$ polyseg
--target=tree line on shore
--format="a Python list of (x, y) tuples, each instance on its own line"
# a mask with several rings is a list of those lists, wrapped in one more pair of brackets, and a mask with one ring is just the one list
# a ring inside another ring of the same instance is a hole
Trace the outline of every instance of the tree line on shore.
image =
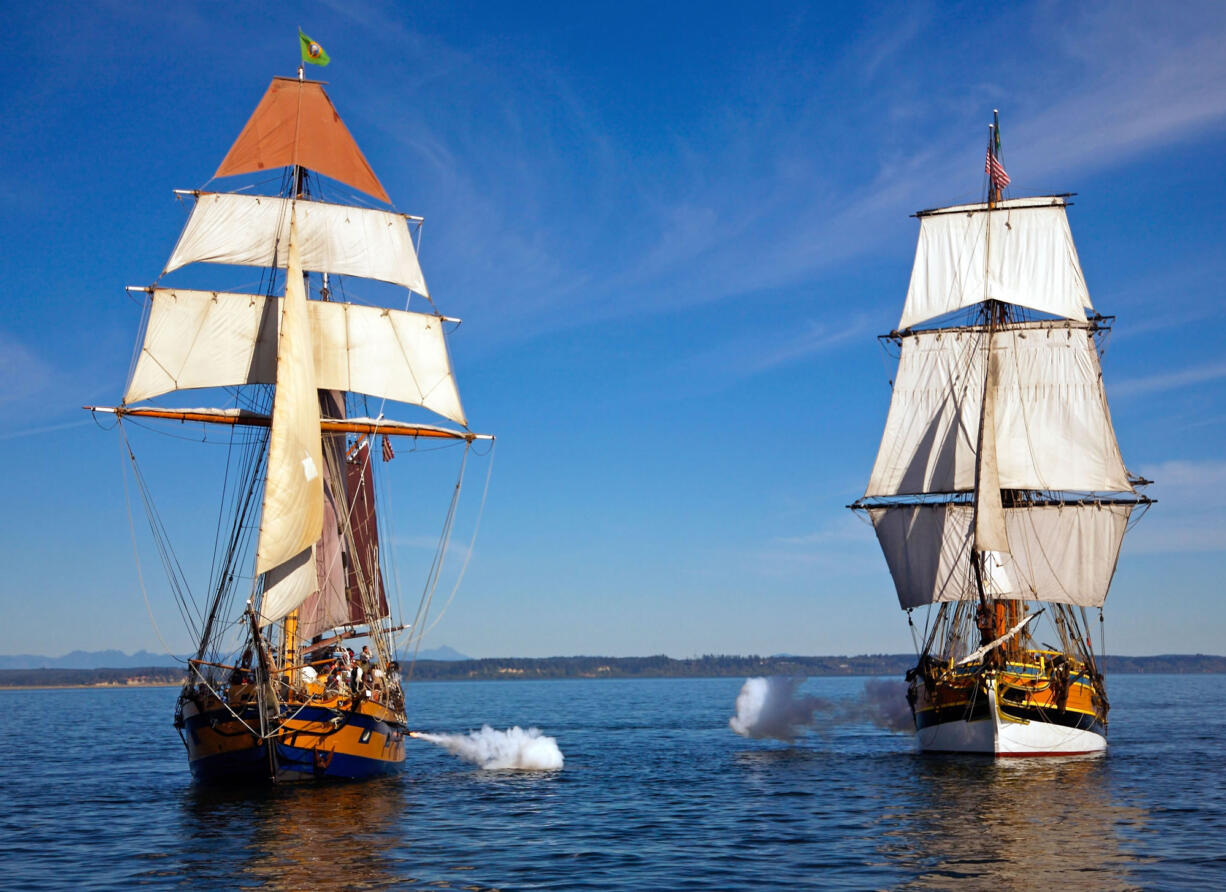
[[(405, 670), (409, 680), (431, 681), (560, 679), (573, 678), (627, 678), (801, 676), (901, 676), (916, 663), (912, 654), (880, 654), (852, 656), (767, 656), (704, 655), (700, 657), (675, 659), (662, 655), (642, 657), (598, 657), (499, 658), (456, 660), (420, 660)], [(183, 682), (183, 667), (146, 667), (136, 668), (61, 669), (44, 668), (0, 670), (0, 688), (39, 687), (165, 685)], [(1105, 674), (1193, 674), (1226, 673), (1226, 657), (1200, 654), (1139, 657), (1109, 655), (1100, 659)]]

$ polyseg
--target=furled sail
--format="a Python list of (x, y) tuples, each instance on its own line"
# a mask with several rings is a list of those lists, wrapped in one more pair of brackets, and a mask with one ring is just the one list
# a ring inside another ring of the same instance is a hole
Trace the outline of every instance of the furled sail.
[(987, 204), (965, 205), (922, 214), (916, 255), (903, 313), (898, 326), (902, 330), (947, 313), (993, 299), (1080, 321), (1085, 319), (1085, 309), (1092, 307), (1067, 219), (1063, 197), (1038, 197), (1000, 201), (990, 210)]
[[(275, 383), (277, 371), (278, 300), (255, 295), (219, 292), (155, 289), (143, 344), (124, 399), (125, 405), (176, 390)], [(307, 306), (316, 386), (325, 390), (352, 391), (420, 406), (461, 424), (467, 424), (447, 353), (441, 317), (336, 302), (308, 301)]]
[[(1103, 392), (1097, 355), (1087, 326), (1064, 322), (1013, 324), (993, 332), (992, 349), (1000, 364), (993, 414), (997, 471), (1001, 488), (1059, 491), (1132, 492)], [(986, 329), (976, 328), (917, 332), (904, 337), (886, 427), (866, 493), (870, 497), (972, 491), (975, 481), (975, 455), (983, 392)]]
[(201, 192), (163, 274), (195, 262), (204, 262), (258, 267), (285, 266), (291, 203), (295, 208), (302, 268), (309, 271), (359, 276), (394, 283), (420, 294), (429, 296), (405, 217), (398, 213), (311, 201), (240, 194)]
[[(1010, 554), (994, 555), (993, 597), (1040, 600), (1092, 607), (1101, 606), (1106, 598), (1133, 505), (1113, 503), (1072, 503), (1061, 505), (1036, 505), (1003, 509)], [(932, 603), (978, 598), (970, 567), (973, 533), (971, 505), (945, 503), (868, 508), (903, 609)]]
[[(268, 625), (295, 609), (316, 587), (313, 548), (321, 534), (323, 521), (323, 463), (320, 432), (320, 412), (313, 363), (307, 301), (298, 254), (296, 220), (291, 209), (288, 236), (288, 268), (278, 343), (276, 385), (269, 439), (269, 451), (257, 552), (256, 573), (278, 572), (266, 579), (261, 608), (261, 622)], [(288, 562), (294, 569), (283, 581), (279, 576)]]
[(286, 166), (303, 166), (354, 187), (386, 203), (391, 203), (389, 198), (319, 82), (277, 77), (273, 81), (218, 169), (215, 178)]

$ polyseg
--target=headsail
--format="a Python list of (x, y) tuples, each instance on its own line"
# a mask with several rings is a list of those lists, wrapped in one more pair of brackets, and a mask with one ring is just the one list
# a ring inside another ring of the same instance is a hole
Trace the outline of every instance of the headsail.
[(987, 374), (981, 419), (977, 468), (974, 537), (974, 548), (977, 553), (993, 552), (1001, 562), (1009, 551), (1001, 493), (997, 454), (997, 441), (995, 419), (999, 392), (1001, 355), (993, 348), (991, 331), (987, 339)]
[(266, 580), (260, 620), (265, 624), (274, 622), (298, 606), (317, 586), (312, 550), (321, 533), (323, 521), (323, 462), (320, 434), (320, 412), (314, 371), (306, 295), (298, 256), (296, 220), (292, 209), (289, 224), (288, 269), (278, 345), (276, 386), (269, 440), (269, 451), (257, 555), (256, 574), (278, 571)]

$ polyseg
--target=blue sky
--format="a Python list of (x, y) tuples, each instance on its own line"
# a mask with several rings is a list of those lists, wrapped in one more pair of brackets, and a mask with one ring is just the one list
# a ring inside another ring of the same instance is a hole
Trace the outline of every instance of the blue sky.
[[(1157, 480), (1158, 504), (1126, 540), (1106, 611), (1108, 652), (1222, 652), (1226, 492), (1226, 360), (1222, 360), (1226, 112), (1226, 7), (1218, 3), (996, 4), (252, 4), (96, 2), (65, 13), (8, 3), (0, 180), (8, 310), (0, 321), (0, 367), (6, 381), (0, 443), (7, 474), (0, 653), (187, 647), (158, 565), (141, 552), (155, 633), (136, 577), (117, 434), (100, 430), (78, 406), (119, 400), (140, 314), (122, 288), (155, 280), (186, 218), (171, 190), (205, 184), (273, 76), (295, 73), (297, 25), (323, 44), (334, 61), (318, 74), (399, 209), (426, 217), (421, 261), (439, 308), (465, 320), (450, 342), (471, 426), (499, 436), (478, 543), (459, 592), (425, 642), (479, 655), (901, 652), (912, 644), (871, 528), (842, 507), (862, 494), (884, 422), (893, 368), (874, 338), (896, 324), (915, 251), (914, 210), (980, 198), (986, 123), (999, 107), (1013, 195), (1077, 191), (1070, 220), (1096, 309), (1118, 318), (1103, 365), (1117, 433), (1129, 468)], [(458, 457), (446, 452), (397, 456), (393, 523), (405, 602), (414, 603)], [(178, 543), (211, 540), (216, 500), (203, 482), (211, 462), (146, 439), (161, 510)], [(490, 457), (471, 460), (457, 542), (469, 541)]]

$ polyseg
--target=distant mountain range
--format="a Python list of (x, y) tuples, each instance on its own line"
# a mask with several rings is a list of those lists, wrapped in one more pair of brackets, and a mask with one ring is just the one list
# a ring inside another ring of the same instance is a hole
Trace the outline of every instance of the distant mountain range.
[[(524, 679), (622, 677), (705, 677), (771, 675), (814, 676), (840, 675), (863, 676), (900, 676), (916, 662), (913, 654), (889, 654), (846, 656), (801, 656), (795, 655), (753, 656), (713, 655), (677, 660), (666, 656), (628, 657), (471, 658), (447, 646), (421, 650), (413, 676), (419, 680)], [(115, 650), (91, 652), (77, 651), (56, 658), (34, 655), (0, 655), (0, 687), (20, 683), (8, 675), (19, 670), (94, 670), (105, 673), (110, 670), (181, 668), (182, 660), (141, 650), (131, 655)], [(1185, 654), (1138, 657), (1114, 655), (1100, 656), (1100, 664), (1106, 674), (1226, 673), (1226, 656)], [(124, 674), (111, 672), (106, 677)]]
[[(181, 666), (185, 657), (179, 657), (140, 650), (130, 655), (118, 650), (86, 651), (76, 650), (59, 657), (27, 654), (9, 655), (0, 655), (0, 669), (111, 669), (174, 667)], [(471, 658), (445, 645), (437, 648), (423, 649), (418, 655), (419, 660), (448, 661), (463, 661)]]
[(65, 669), (129, 668), (163, 667), (180, 666), (182, 661), (174, 656), (140, 650), (130, 655), (118, 650), (107, 650), (90, 652), (76, 650), (59, 657), (51, 657), (30, 654), (0, 655), (0, 669), (29, 669), (42, 668)]

